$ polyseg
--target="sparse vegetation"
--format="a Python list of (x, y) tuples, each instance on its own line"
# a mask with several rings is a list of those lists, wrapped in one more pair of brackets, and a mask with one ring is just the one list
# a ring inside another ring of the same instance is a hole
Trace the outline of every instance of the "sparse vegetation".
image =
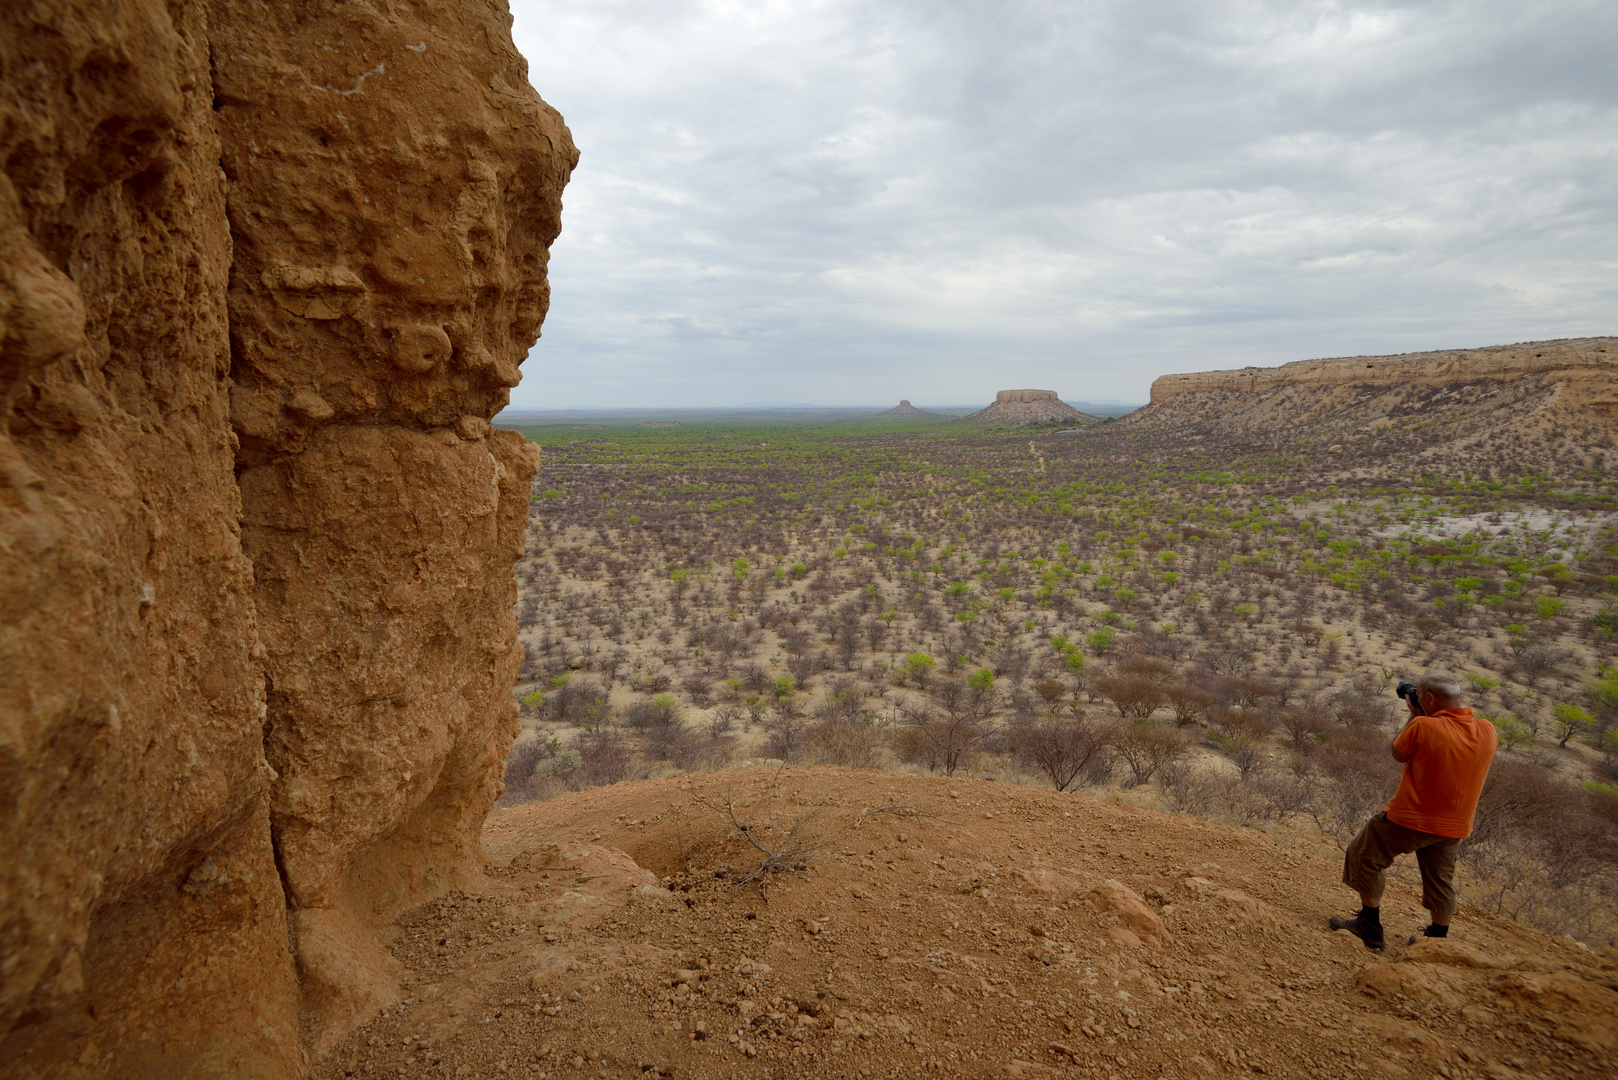
[[(1618, 489), (1606, 469), (1611, 441), (1587, 432), (1588, 458), (1550, 441), (1517, 454), (1483, 440), (1430, 452), (1444, 433), (1410, 423), (1361, 433), (1351, 469), (1324, 445), (1348, 437), (1300, 428), (1259, 441), (1207, 428), (1158, 429), (1119, 423), (1072, 435), (999, 434), (944, 424), (689, 426), (676, 430), (546, 430), (543, 489), (536, 483), (527, 556), (519, 566), (518, 617), (526, 652), (516, 693), (525, 730), (506, 766), (508, 803), (621, 779), (765, 760), (981, 775), (1066, 789), (1111, 787), (1125, 797), (1253, 825), (1307, 819), (1331, 837), (1349, 837), (1398, 780), (1385, 746), (1405, 715), (1390, 686), (1436, 666), (1464, 675), (1471, 704), (1494, 721), (1505, 749), (1484, 812), (1502, 821), (1467, 847), (1478, 895), (1545, 926), (1610, 937), (1595, 912), (1618, 908), (1618, 818), (1604, 787), (1618, 778), (1618, 698), (1611, 593), (1618, 562)], [(1552, 831), (1574, 820), (1582, 855), (1569, 859)]]

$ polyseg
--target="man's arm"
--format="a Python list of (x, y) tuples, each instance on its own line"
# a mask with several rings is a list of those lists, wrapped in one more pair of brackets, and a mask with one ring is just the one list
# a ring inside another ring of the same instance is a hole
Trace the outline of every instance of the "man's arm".
[(1407, 762), (1415, 755), (1415, 747), (1412, 740), (1407, 742), (1407, 737), (1414, 735), (1412, 730), (1418, 719), (1423, 715), (1414, 702), (1409, 702), (1411, 714), (1410, 719), (1393, 742), (1391, 748), (1391, 754), (1394, 760), (1402, 764)]

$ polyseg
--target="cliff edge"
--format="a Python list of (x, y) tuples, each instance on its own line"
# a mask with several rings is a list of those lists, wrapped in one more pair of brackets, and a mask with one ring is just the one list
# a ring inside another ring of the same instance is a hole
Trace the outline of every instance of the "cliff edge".
[(33, 1076), (295, 1076), (341, 1035), (400, 998), (403, 971), (380, 944), (389, 917), (480, 874), (480, 821), (499, 793), (501, 759), (516, 729), (508, 689), (518, 662), (510, 568), (520, 552), (536, 452), (514, 434), (489, 431), (546, 314), (546, 251), (559, 232), (560, 194), (578, 157), (562, 119), (531, 90), (503, 2), (338, 5), (260, 0), (39, 0), (0, 13), (0, 664), (0, 1073)]

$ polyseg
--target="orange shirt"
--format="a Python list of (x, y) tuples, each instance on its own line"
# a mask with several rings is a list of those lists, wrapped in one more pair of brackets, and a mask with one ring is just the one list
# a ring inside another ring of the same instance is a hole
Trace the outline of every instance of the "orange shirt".
[(1473, 716), (1471, 708), (1456, 708), (1414, 718), (1393, 743), (1394, 749), (1410, 757), (1405, 763), (1399, 788), (1385, 809), (1389, 820), (1412, 830), (1450, 838), (1465, 838), (1472, 830), (1478, 800), (1498, 745), (1498, 736), (1491, 722)]

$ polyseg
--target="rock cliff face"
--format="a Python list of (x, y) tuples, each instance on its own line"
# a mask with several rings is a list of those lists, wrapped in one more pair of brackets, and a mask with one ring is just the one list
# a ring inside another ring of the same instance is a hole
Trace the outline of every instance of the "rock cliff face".
[(1132, 422), (1207, 417), (1270, 416), (1279, 408), (1306, 420), (1326, 416), (1351, 408), (1368, 417), (1396, 416), (1410, 408), (1430, 403), (1434, 389), (1510, 384), (1516, 397), (1537, 393), (1567, 412), (1593, 419), (1618, 420), (1618, 339), (1608, 337), (1536, 342), (1480, 349), (1292, 362), (1277, 367), (1163, 376), (1153, 382), (1150, 405), (1130, 417)]
[(398, 969), (376, 942), (379, 920), (478, 871), (478, 825), (498, 794), (500, 761), (515, 729), (509, 688), (517, 663), (512, 582), (537, 455), (517, 437), (488, 430), (546, 313), (546, 250), (559, 231), (559, 196), (577, 157), (564, 124), (529, 88), (502, 2), (440, 4), (39, 0), (0, 10), (0, 746), (0, 1072), (45, 1076), (285, 1076), (401, 993)]
[(960, 418), (963, 422), (985, 422), (1012, 425), (1052, 423), (1097, 423), (1097, 418), (1084, 413), (1061, 401), (1055, 390), (1020, 389), (998, 391), (995, 402), (984, 409)]

